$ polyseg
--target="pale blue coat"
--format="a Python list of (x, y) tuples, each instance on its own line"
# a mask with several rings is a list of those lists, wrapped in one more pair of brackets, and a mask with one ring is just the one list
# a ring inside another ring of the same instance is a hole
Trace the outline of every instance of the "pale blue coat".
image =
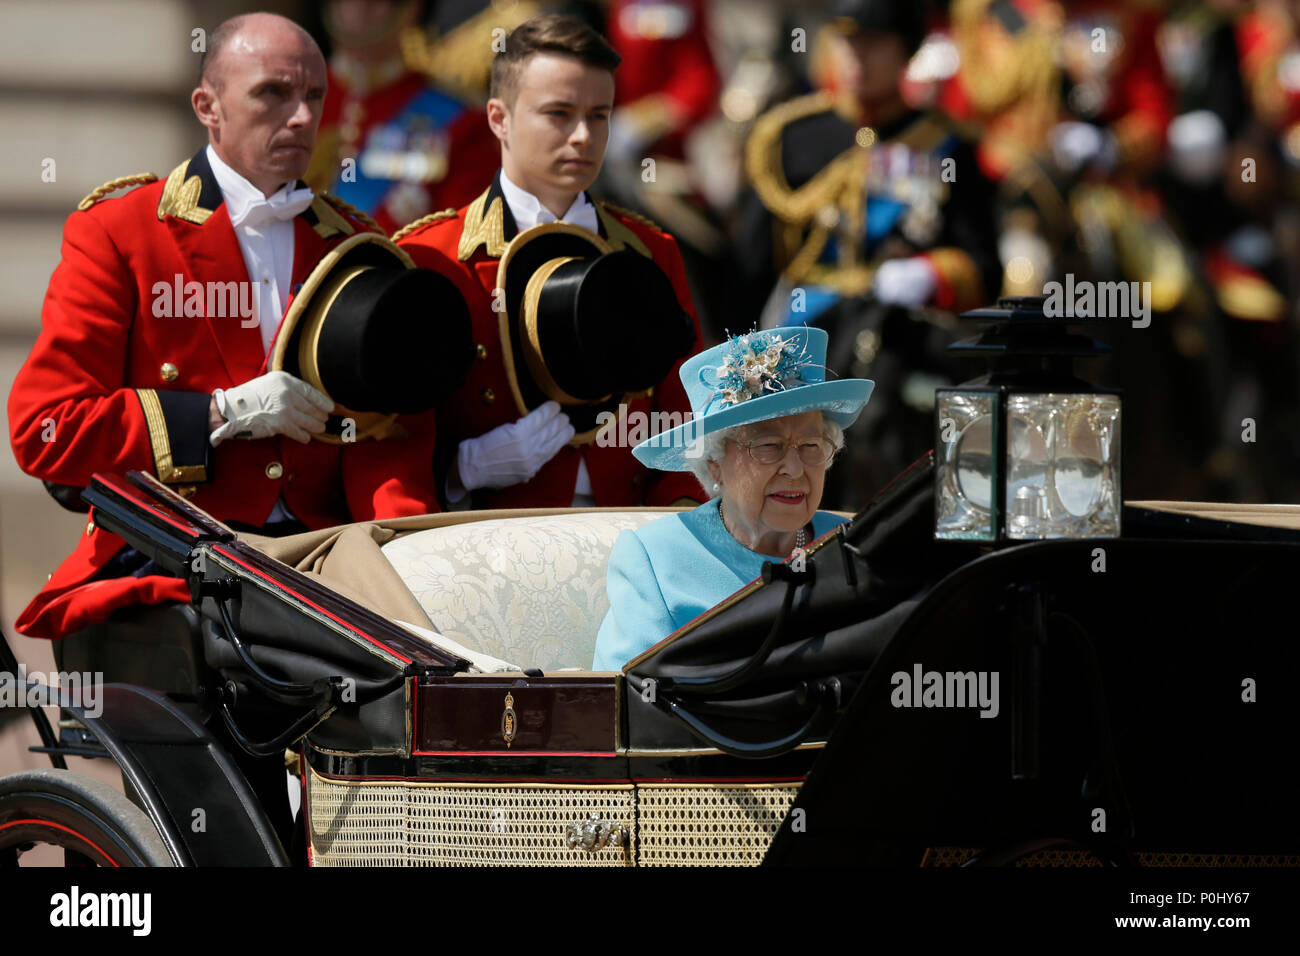
[[(762, 563), (777, 559), (746, 549), (724, 528), (718, 512), (719, 499), (713, 499), (693, 510), (670, 515), (619, 535), (612, 549), (607, 574), (607, 593), (611, 606), (602, 623), (596, 643), (593, 671), (619, 671), (629, 661), (761, 575)], [(826, 512), (816, 512), (812, 522), (816, 538), (846, 520)]]

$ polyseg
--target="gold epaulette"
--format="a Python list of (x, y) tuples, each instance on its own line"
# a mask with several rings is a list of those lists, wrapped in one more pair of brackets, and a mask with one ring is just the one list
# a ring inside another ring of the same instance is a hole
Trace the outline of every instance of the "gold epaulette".
[(483, 9), (441, 35), (431, 35), (421, 28), (412, 28), (404, 31), (400, 39), (404, 63), (411, 69), (426, 74), (435, 86), (477, 103), (486, 102), (494, 54), (493, 47), (482, 39), (498, 29), (508, 33), (524, 22), (543, 12), (540, 4), (529, 0), (513, 0), (507, 3), (479, 4)]
[(391, 236), (391, 240), (395, 242), (426, 225), (442, 220), (455, 217), (457, 213), (456, 208), (449, 208), (437, 212), (431, 213), (402, 227)]
[(802, 118), (824, 112), (836, 106), (836, 99), (830, 92), (821, 91), (800, 96), (772, 107), (757, 118), (749, 139), (769, 140), (779, 136), (782, 130), (791, 123)]
[(667, 232), (662, 227), (652, 220), (645, 216), (625, 208), (603, 200), (598, 203), (612, 213), (627, 219), (630, 219), (659, 232)]
[(159, 177), (152, 173), (142, 173), (117, 178), (98, 187), (81, 200), (76, 207), (80, 211), (84, 211), (90, 208), (101, 199), (117, 190), (128, 186), (148, 184), (157, 181)]
[(345, 214), (350, 215), (369, 227), (374, 231), (382, 234), (383, 230), (375, 220), (366, 213), (344, 200), (334, 195), (322, 192), (318, 195), (336, 209)]
[(791, 188), (786, 178), (782, 160), (782, 145), (784, 129), (797, 120), (833, 109), (836, 104), (835, 98), (825, 91), (800, 97), (772, 108), (757, 119), (745, 145), (745, 165), (746, 173), (760, 200), (777, 218), (792, 224), (806, 223), (833, 201), (846, 172), (843, 157), (830, 163), (809, 181), (796, 189)]

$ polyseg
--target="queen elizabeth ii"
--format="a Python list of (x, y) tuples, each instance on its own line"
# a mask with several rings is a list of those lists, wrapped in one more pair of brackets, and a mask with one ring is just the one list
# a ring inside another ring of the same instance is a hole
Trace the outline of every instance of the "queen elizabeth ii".
[(618, 670), (761, 574), (763, 562), (783, 560), (844, 520), (818, 509), (826, 472), (843, 443), (843, 429), (854, 422), (869, 399), (874, 383), (863, 379), (825, 380), (826, 331), (795, 327), (736, 336), (683, 362), (680, 374), (692, 406), (692, 420), (639, 444), (632, 453), (648, 467), (670, 471), (692, 471), (714, 497), (694, 510), (674, 514), (619, 535), (612, 550), (607, 575), (608, 612), (597, 636), (593, 670)]

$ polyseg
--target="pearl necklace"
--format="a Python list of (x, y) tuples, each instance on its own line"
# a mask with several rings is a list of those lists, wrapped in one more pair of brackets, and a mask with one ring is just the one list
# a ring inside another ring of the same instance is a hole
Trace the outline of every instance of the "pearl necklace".
[[(796, 532), (795, 545), (795, 549), (798, 550), (804, 548), (807, 542), (807, 532), (803, 526)], [(719, 517), (723, 524), (724, 528), (730, 534), (730, 530), (726, 527), (723, 506), (723, 502), (719, 498)]]

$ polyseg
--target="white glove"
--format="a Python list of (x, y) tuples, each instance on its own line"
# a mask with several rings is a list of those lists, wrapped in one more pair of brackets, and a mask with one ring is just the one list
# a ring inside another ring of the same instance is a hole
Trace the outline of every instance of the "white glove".
[(877, 267), (873, 280), (873, 291), (877, 300), (883, 303), (911, 307), (923, 305), (934, 295), (938, 284), (934, 268), (927, 259), (920, 257), (889, 259)]
[(1096, 162), (1106, 171), (1113, 169), (1118, 157), (1118, 145), (1113, 135), (1109, 131), (1088, 123), (1067, 120), (1054, 126), (1048, 133), (1054, 160), (1061, 169), (1072, 174), (1086, 165)]
[[(528, 481), (574, 436), (575, 430), (557, 402), (549, 401), (515, 422), (500, 426), (480, 436), (461, 441), (457, 454), (457, 467), (461, 487), (467, 492), (482, 487), (501, 488)], [(454, 482), (449, 483), (450, 498), (457, 501), (460, 496)]]
[(214, 447), (224, 440), (235, 437), (255, 439), (284, 435), (303, 443), (310, 442), (311, 434), (323, 432), (334, 402), (316, 388), (284, 371), (273, 371), (230, 389), (216, 389), (213, 394), (218, 410), (227, 422), (211, 433), (209, 440)]

